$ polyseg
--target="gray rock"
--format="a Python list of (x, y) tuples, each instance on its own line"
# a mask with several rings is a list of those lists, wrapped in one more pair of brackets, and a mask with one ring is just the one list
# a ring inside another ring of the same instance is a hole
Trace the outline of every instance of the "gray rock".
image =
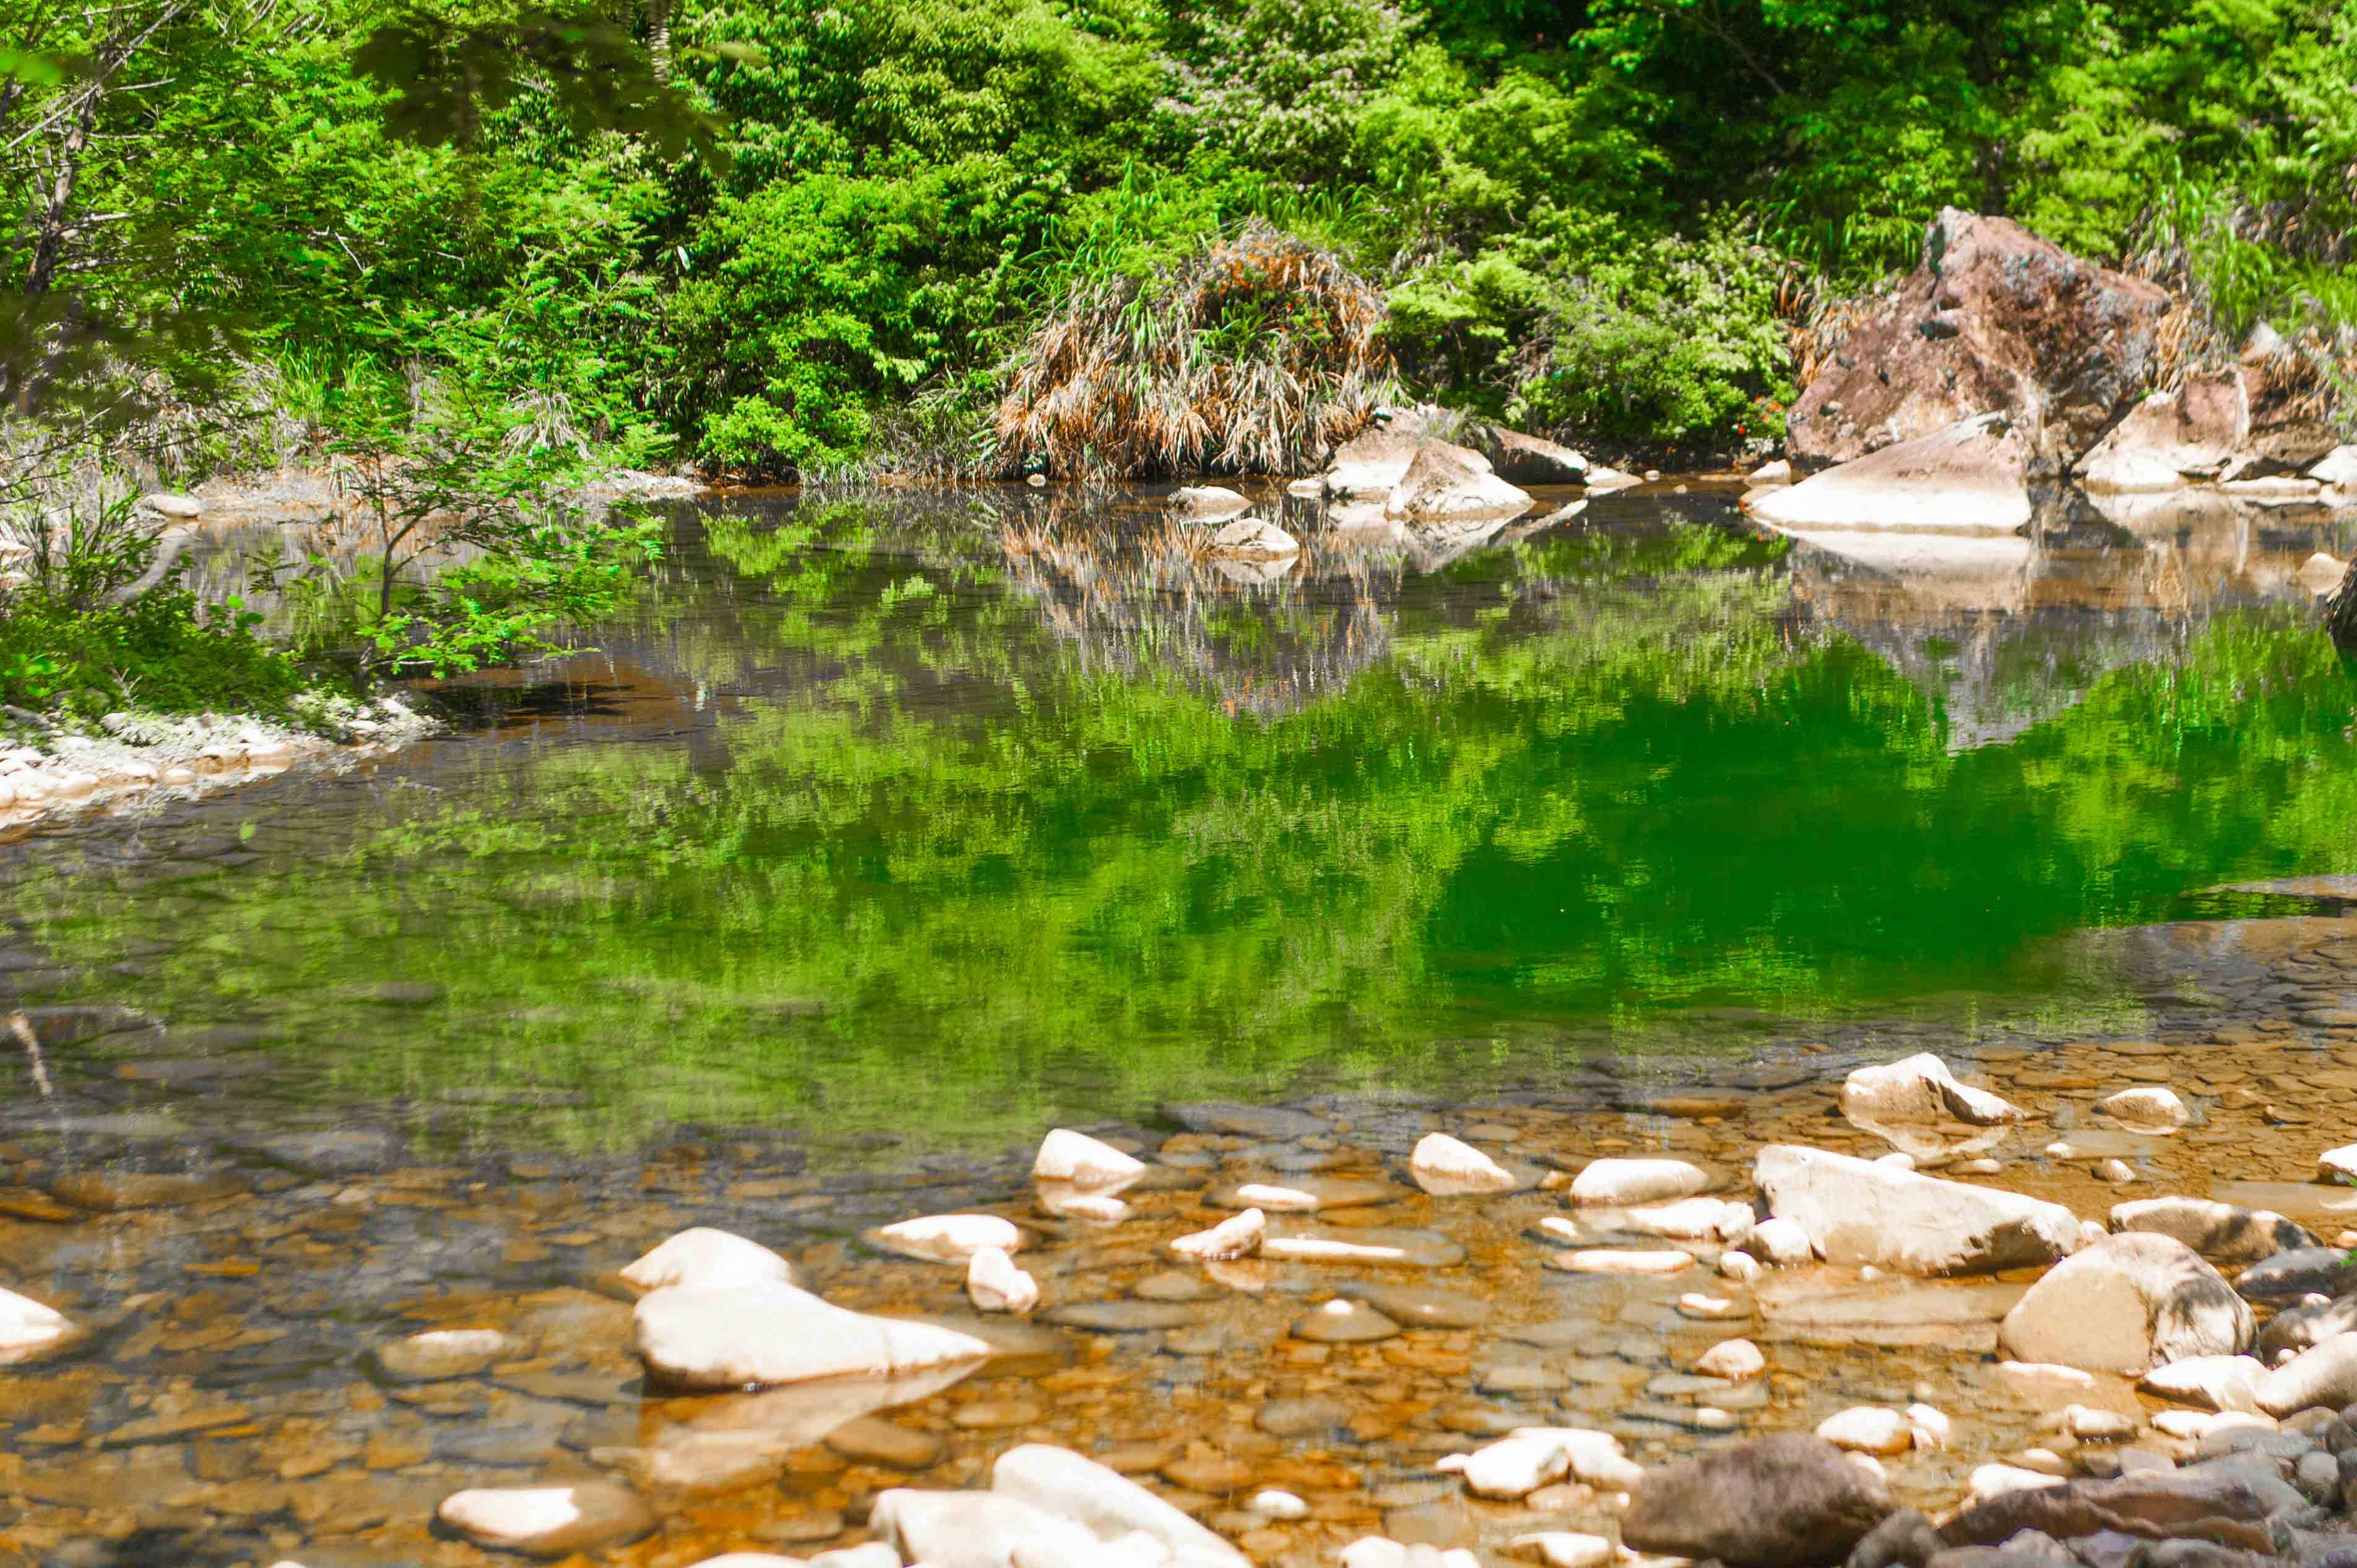
[(2083, 1480), (2005, 1493), (1966, 1507), (1940, 1529), (1945, 1546), (1996, 1545), (2024, 1530), (2035, 1530), (2058, 1539), (2072, 1539), (2107, 1530), (2153, 1541), (2190, 1536), (2244, 1550), (2269, 1551), (2271, 1539), (2267, 1522), (2274, 1503), (2242, 1481), (2231, 1477), (2188, 1476), (2180, 1472), (2131, 1472), (2112, 1480)]
[(1755, 1176), (1773, 1215), (1797, 1222), (1827, 1262), (1843, 1266), (1871, 1264), (1917, 1273), (1961, 1273), (2043, 1264), (2065, 1256), (2080, 1245), (2080, 1222), (2067, 1208), (2016, 1194), (1950, 1181), (1822, 1150), (1792, 1145), (1770, 1145), (1756, 1157)]
[[(1275, 1400), (1263, 1404), (1254, 1414), (1254, 1425), (1271, 1435), (1286, 1439), (1320, 1436), (1341, 1428), (1351, 1419), (1351, 1407), (1337, 1400), (1314, 1398)], [(1523, 1423), (1523, 1417), (1508, 1412), (1501, 1412), (1507, 1422), (1507, 1429)]]
[(2289, 1307), (2280, 1312), (2261, 1329), (2256, 1345), (2260, 1359), (2273, 1366), (2287, 1352), (2298, 1352), (2337, 1336), (2357, 1330), (2357, 1292), (2332, 1301)]
[(1901, 1509), (1890, 1514), (1857, 1543), (1847, 1558), (1846, 1568), (1923, 1568), (1928, 1560), (1942, 1548), (1937, 1529), (1927, 1516), (1915, 1509)]
[(1414, 458), (1386, 502), (1386, 515), (1394, 521), (1412, 523), (1449, 522), (1465, 520), (1518, 516), (1531, 508), (1532, 497), (1493, 473), (1490, 461), (1471, 450), (1428, 438), (1418, 445)]
[(1414, 1328), (1460, 1329), (1480, 1327), (1488, 1321), (1493, 1309), (1486, 1299), (1435, 1287), (1406, 1284), (1350, 1283), (1338, 1286), (1339, 1293), (1363, 1302), (1405, 1326)]
[(1844, 1557), (1893, 1511), (1887, 1488), (1827, 1443), (1806, 1434), (1786, 1433), (1652, 1471), (1635, 1487), (1620, 1523), (1623, 1542), (1634, 1548), (1697, 1559), (1716, 1558), (1734, 1568), (1806, 1568)]
[(2281, 1252), (2244, 1271), (2233, 1279), (2233, 1289), (2249, 1300), (2273, 1301), (2315, 1294), (2336, 1297), (2357, 1288), (2357, 1264), (2351, 1264), (2349, 1250), (2333, 1247), (2308, 1247)]
[(1187, 1326), (1201, 1321), (1205, 1308), (1192, 1304), (1150, 1300), (1114, 1300), (1096, 1302), (1067, 1303), (1049, 1309), (1040, 1316), (1047, 1323), (1097, 1332), (1133, 1333)]
[(2147, 1231), (2173, 1237), (2214, 1263), (2242, 1265), (2256, 1263), (2285, 1251), (2317, 1246), (2317, 1240), (2310, 1232), (2280, 1214), (2189, 1197), (2166, 1197), (2116, 1204), (2110, 1211), (2110, 1229), (2115, 1232)]
[(1912, 527), (2004, 533), (2026, 524), (2032, 517), (2027, 471), (2032, 454), (2029, 441), (2006, 415), (1987, 412), (1844, 463), (1791, 487), (1768, 491), (1749, 506), (1753, 516), (1783, 532), (1805, 535), (1813, 530)]
[(1397, 1322), (1362, 1303), (1338, 1297), (1294, 1322), (1290, 1331), (1294, 1337), (1313, 1343), (1340, 1344), (1370, 1343), (1395, 1337), (1403, 1331)]
[(2034, 1284), (2005, 1318), (2000, 1329), (2000, 1347), (2014, 1359), (2140, 1375), (2156, 1366), (2190, 1358), (2237, 1354), (2251, 1343), (2256, 1329), (2251, 1308), (2192, 1248), (2170, 1236), (2133, 1231), (2107, 1236), (2066, 1259)]

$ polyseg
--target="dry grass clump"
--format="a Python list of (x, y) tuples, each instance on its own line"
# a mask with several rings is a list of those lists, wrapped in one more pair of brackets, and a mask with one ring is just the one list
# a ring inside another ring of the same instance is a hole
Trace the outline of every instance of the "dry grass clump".
[(1399, 398), (1393, 360), (1379, 333), (1385, 316), (1383, 295), (1334, 254), (1257, 222), (1147, 280), (1116, 277), (1085, 285), (1033, 332), (1015, 359), (995, 418), (1000, 462), (1010, 475), (1041, 460), (1053, 474), (1129, 478), (1220, 473), (1301, 474), (1320, 467), (1333, 446), (1364, 430), (1375, 410)]

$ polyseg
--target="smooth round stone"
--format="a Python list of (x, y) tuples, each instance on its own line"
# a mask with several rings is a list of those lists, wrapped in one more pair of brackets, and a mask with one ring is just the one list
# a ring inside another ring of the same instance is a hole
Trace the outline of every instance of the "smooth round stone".
[(1271, 1489), (1255, 1494), (1248, 1502), (1247, 1508), (1253, 1512), (1265, 1518), (1280, 1520), (1297, 1520), (1308, 1517), (1309, 1510), (1308, 1503), (1297, 1495), (1285, 1491)]
[(1616, 1552), (1612, 1541), (1601, 1536), (1562, 1531), (1544, 1531), (1516, 1537), (1510, 1543), (1517, 1552), (1533, 1553), (1550, 1568), (1602, 1568), (1612, 1561)]
[(427, 1331), (376, 1347), (371, 1357), (381, 1376), (394, 1382), (428, 1382), (474, 1376), (498, 1361), (517, 1359), (526, 1348), (522, 1342), (500, 1330), (485, 1328)]
[(99, 1212), (113, 1212), (150, 1208), (174, 1207), (244, 1194), (247, 1184), (232, 1176), (200, 1176), (185, 1175), (90, 1172), (60, 1176), (49, 1185), (51, 1196), (78, 1208)]
[(1568, 1387), (1570, 1380), (1565, 1372), (1541, 1362), (1516, 1361), (1493, 1364), (1476, 1369), (1474, 1375), (1474, 1386), (1479, 1391), (1494, 1394), (1509, 1394), (1555, 1392)]
[(1297, 1438), (1321, 1435), (1340, 1428), (1350, 1420), (1351, 1409), (1338, 1400), (1314, 1398), (1271, 1401), (1262, 1405), (1254, 1415), (1254, 1424), (1264, 1432), (1280, 1438)]
[(1493, 1313), (1491, 1304), (1476, 1296), (1435, 1287), (1409, 1284), (1353, 1283), (1340, 1287), (1342, 1294), (1361, 1301), (1408, 1328), (1468, 1329), (1483, 1326)]
[(1162, 1465), (1159, 1473), (1173, 1484), (1191, 1490), (1216, 1495), (1230, 1495), (1253, 1485), (1256, 1473), (1253, 1467), (1233, 1457), (1222, 1455), (1199, 1455), (1178, 1458)]
[(976, 1252), (991, 1247), (1011, 1254), (1027, 1245), (1027, 1234), (1012, 1222), (995, 1215), (963, 1213), (922, 1217), (880, 1227), (865, 1233), (862, 1239), (877, 1248), (920, 1261), (966, 1265)]
[(946, 1443), (938, 1434), (918, 1431), (877, 1416), (862, 1416), (847, 1422), (830, 1432), (824, 1440), (826, 1446), (854, 1461), (904, 1470), (921, 1470), (938, 1463), (946, 1449)]
[(1201, 1325), (1172, 1331), (1167, 1337), (1160, 1347), (1166, 1354), (1183, 1357), (1215, 1356), (1227, 1348), (1227, 1330), (1216, 1325)]
[(1142, 1300), (1169, 1303), (1199, 1303), (1215, 1299), (1225, 1294), (1220, 1287), (1199, 1275), (1174, 1271), (1165, 1271), (1143, 1278), (1131, 1286), (1131, 1294)]
[(1062, 1304), (1041, 1315), (1042, 1321), (1063, 1326), (1106, 1333), (1135, 1333), (1189, 1326), (1200, 1321), (1204, 1313), (1200, 1305), (1175, 1302), (1132, 1299)]
[(1296, 1321), (1290, 1331), (1295, 1337), (1315, 1343), (1340, 1344), (1374, 1342), (1397, 1337), (1403, 1330), (1395, 1320), (1360, 1302), (1338, 1297)]
[(566, 1486), (462, 1490), (445, 1498), (437, 1510), (442, 1522), (478, 1545), (553, 1559), (638, 1539), (653, 1530), (657, 1519), (633, 1490), (608, 1483), (582, 1483)]

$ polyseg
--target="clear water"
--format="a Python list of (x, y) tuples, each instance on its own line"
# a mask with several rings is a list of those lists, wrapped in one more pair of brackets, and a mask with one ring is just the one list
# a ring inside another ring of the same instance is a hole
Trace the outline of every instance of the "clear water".
[[(2238, 906), (2219, 883), (2357, 868), (2357, 689), (2320, 637), (2297, 568), (2318, 547), (2348, 553), (2347, 522), (2288, 512), (2156, 512), (1994, 541), (1785, 541), (1752, 532), (1721, 491), (1602, 498), (1571, 519), (1458, 540), (1385, 541), (1318, 533), (1289, 571), (1189, 559), (1146, 495), (771, 499), (681, 510), (676, 550), (631, 617), (584, 633), (597, 653), (444, 693), (466, 716), (459, 732), (363, 771), (302, 777), (0, 850), (18, 947), (0, 949), (37, 1004), (129, 1003), (166, 1023), (57, 1045), (53, 1069), (132, 1114), (309, 1122), (388, 1114), (432, 1136), (619, 1148), (683, 1122), (791, 1127), (819, 1137), (1020, 1143), (1051, 1122), (1141, 1114), (1166, 1099), (1263, 1098), (1331, 1087), (1480, 1090), (1537, 1080), (1598, 1053), (1748, 1051), (1760, 1038), (1877, 1017), (1940, 1029), (2136, 1013), (2134, 984), (2057, 937)], [(145, 1098), (178, 1057), (224, 1067), (209, 1101)]]

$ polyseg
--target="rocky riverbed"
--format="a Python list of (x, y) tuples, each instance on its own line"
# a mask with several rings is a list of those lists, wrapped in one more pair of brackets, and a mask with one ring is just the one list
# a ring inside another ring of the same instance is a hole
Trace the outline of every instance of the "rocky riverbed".
[(414, 1164), (404, 1130), (363, 1120), (197, 1143), (160, 1135), (158, 1106), (232, 1098), (252, 1058), (229, 1036), (148, 1059), (130, 1053), (158, 1025), (132, 1009), (27, 1009), (19, 1095), (1, 1117), (0, 1255), (11, 1363), (0, 1375), (0, 1554), (38, 1563), (484, 1563), (495, 1549), (682, 1568), (736, 1551), (854, 1564), (1112, 1562), (1607, 1562), (1639, 1552), (1772, 1563), (1839, 1559), (1875, 1523), (1861, 1564), (2072, 1560), (2095, 1568), (2249, 1552), (2310, 1562), (2339, 1551), (2341, 1406), (2352, 1398), (2341, 1260), (2357, 1194), (2330, 1176), (2357, 1105), (2357, 925), (2329, 901), (2318, 915), (2115, 932), (2164, 972), (2147, 1037), (2004, 1035), (1936, 1041), (1853, 1029), (1685, 1074), (1598, 1063), (1534, 1092), (1458, 1105), (1355, 1094), (1283, 1104), (1173, 1104), (1162, 1126), (1102, 1125), (988, 1160), (830, 1169), (760, 1129), (701, 1129), (626, 1161), (495, 1150)]

